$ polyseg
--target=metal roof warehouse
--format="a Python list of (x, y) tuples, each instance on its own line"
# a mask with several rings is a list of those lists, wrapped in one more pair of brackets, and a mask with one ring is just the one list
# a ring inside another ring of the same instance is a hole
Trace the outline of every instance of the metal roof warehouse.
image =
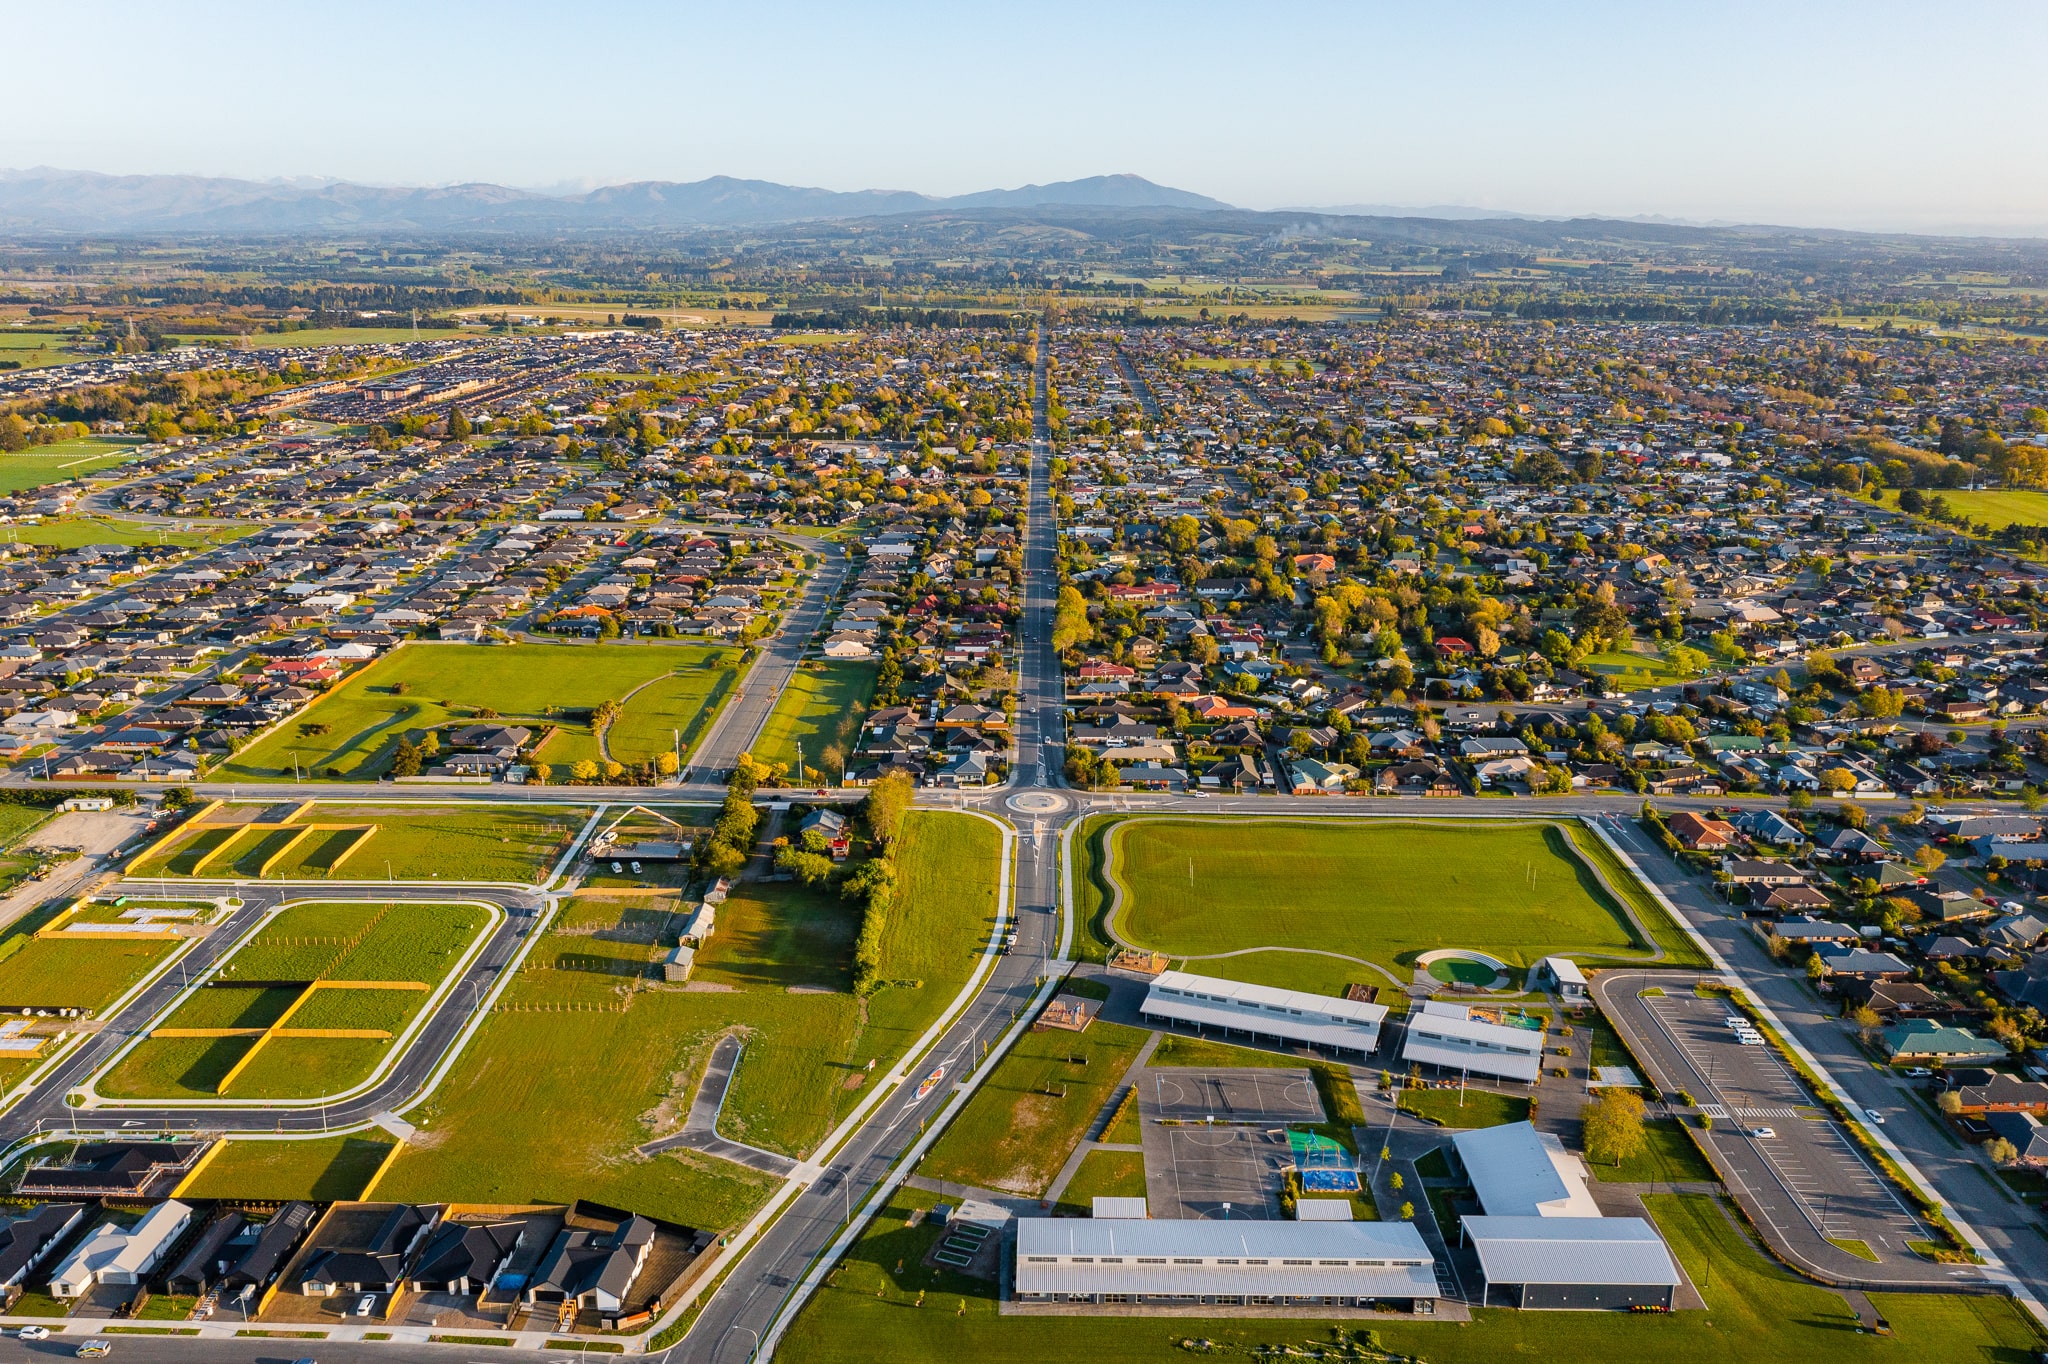
[(1140, 1012), (1145, 1019), (1293, 1042), (1337, 1053), (1369, 1054), (1377, 1044), (1380, 1026), (1388, 1011), (1385, 1006), (1168, 970), (1154, 979)]
[(1355, 1305), (1391, 1300), (1435, 1300), (1438, 1290), (1433, 1258), (1414, 1225), (1406, 1222), (1295, 1222), (1022, 1218), (1017, 1221), (1016, 1290), (1019, 1297), (1076, 1301), (1155, 1299), (1253, 1302), (1318, 1302)]

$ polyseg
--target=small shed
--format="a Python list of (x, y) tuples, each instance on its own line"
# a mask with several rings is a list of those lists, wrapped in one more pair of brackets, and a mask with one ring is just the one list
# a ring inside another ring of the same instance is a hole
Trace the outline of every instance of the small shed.
[(694, 967), (695, 949), (687, 945), (679, 945), (663, 960), (663, 980), (672, 983), (684, 982), (688, 980)]

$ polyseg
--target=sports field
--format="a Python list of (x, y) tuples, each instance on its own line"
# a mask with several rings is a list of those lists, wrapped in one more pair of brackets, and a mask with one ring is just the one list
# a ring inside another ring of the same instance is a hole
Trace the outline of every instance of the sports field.
[(849, 907), (791, 885), (743, 886), (719, 913), (719, 930), (700, 962), (695, 991), (660, 983), (658, 957), (674, 939), (673, 901), (587, 896), (568, 903), (433, 1099), (406, 1115), (423, 1129), (376, 1191), (381, 1198), (511, 1203), (585, 1197), (702, 1227), (732, 1226), (766, 1198), (771, 1181), (740, 1166), (687, 1153), (636, 1158), (633, 1147), (679, 1127), (716, 1038), (736, 1030), (747, 1043), (719, 1124), (724, 1136), (792, 1154), (808, 1153), (861, 1097), (869, 1058), (886, 1067), (958, 992), (987, 940), (996, 878), (994, 829), (969, 815), (919, 811), (910, 815), (898, 854), (899, 893), (885, 942), (886, 975), (900, 981), (863, 1002), (846, 992)]
[(740, 650), (710, 645), (536, 644), (480, 645), (423, 643), (405, 645), (365, 668), (220, 769), (227, 779), (290, 779), (295, 768), (356, 778), (383, 775), (401, 738), (421, 739), (429, 729), (474, 722), (480, 709), (497, 712), (494, 723), (557, 731), (539, 755), (543, 761), (565, 764), (598, 755), (588, 713), (605, 700), (623, 701), (638, 687), (679, 672), (675, 682), (660, 682), (632, 700), (613, 728), (627, 752), (615, 754), (621, 762), (649, 757), (670, 747), (670, 728), (690, 729), (721, 687), (720, 679), (739, 667)]
[(87, 437), (43, 446), (35, 446), (20, 452), (0, 454), (0, 494), (10, 494), (107, 471), (137, 458), (136, 446)]
[[(492, 919), (483, 905), (353, 900), (299, 903), (278, 912), (234, 951), (210, 984), (189, 990), (171, 1013), (95, 1082), (99, 1093), (116, 1099), (297, 1099), (341, 1092), (366, 1079), (391, 1053), (399, 1038)], [(418, 986), (410, 989), (304, 989), (314, 981), (373, 982)], [(178, 1036), (177, 1031), (239, 1030), (228, 1036)], [(385, 1036), (311, 1036), (317, 1032), (374, 1032)], [(256, 1031), (281, 1025), (270, 1037)]]
[[(253, 807), (229, 806), (203, 823), (191, 823), (161, 849), (133, 864), (128, 874), (139, 877), (231, 876), (278, 879), (498, 881), (532, 884), (545, 879), (586, 822), (590, 812), (586, 807), (494, 805), (449, 806), (323, 802), (289, 821), (282, 831), (245, 830), (241, 823), (259, 811)], [(308, 824), (346, 826), (313, 833), (293, 843), (293, 828)], [(375, 828), (366, 838), (357, 831), (366, 826)]]
[[(1558, 825), (1353, 821), (1140, 819), (1117, 825), (1108, 836), (1108, 877), (1124, 898), (1113, 927), (1131, 944), (1178, 957), (1204, 958), (1251, 949), (1299, 948), (1363, 959), (1405, 982), (1419, 953), (1442, 947), (1476, 948), (1521, 969), (1554, 952), (1642, 960), (1650, 951), (1577, 851), (1572, 832)], [(1265, 964), (1275, 970), (1319, 965), (1313, 958), (1272, 953)], [(1244, 958), (1190, 964), (1198, 972), (1243, 963)], [(1355, 978), (1372, 978), (1370, 968), (1339, 962)]]
[(808, 661), (790, 679), (754, 746), (753, 756), (760, 761), (788, 763), (794, 772), (799, 743), (808, 774), (823, 772), (835, 779), (843, 772), (846, 756), (857, 736), (874, 689), (878, 664), (866, 661)]
[[(1470, 1323), (1402, 1319), (1319, 1321), (1309, 1316), (1273, 1319), (1113, 1316), (1000, 1316), (993, 1282), (925, 1268), (923, 1257), (945, 1228), (930, 1221), (906, 1225), (937, 1196), (905, 1187), (881, 1212), (783, 1338), (776, 1357), (797, 1364), (852, 1364), (874, 1358), (874, 1341), (886, 1340), (891, 1361), (912, 1364), (971, 1359), (980, 1364), (1036, 1364), (1069, 1357), (1113, 1359), (1122, 1364), (1166, 1364), (1191, 1358), (1412, 1358), (1436, 1364), (1491, 1364), (1504, 1359), (1628, 1359), (1634, 1364), (1698, 1364), (1704, 1360), (1799, 1361), (1803, 1364), (2026, 1364), (2045, 1339), (2012, 1299), (1988, 1295), (1871, 1293), (1871, 1302), (1894, 1329), (1891, 1337), (1860, 1331), (1855, 1314), (1837, 1293), (1792, 1277), (1765, 1258), (1732, 1220), (1727, 1205), (1707, 1195), (1651, 1195), (1645, 1206), (1709, 1309), (1652, 1315), (1611, 1312), (1525, 1312), (1502, 1308), (1474, 1310)], [(1376, 1351), (1350, 1348), (1369, 1331), (1376, 1337)]]

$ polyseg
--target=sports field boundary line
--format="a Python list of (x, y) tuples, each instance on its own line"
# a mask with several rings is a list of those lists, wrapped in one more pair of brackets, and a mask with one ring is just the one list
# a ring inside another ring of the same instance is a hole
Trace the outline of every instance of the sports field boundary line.
[[(1751, 1006), (1776, 1032), (1781, 1042), (1808, 1067), (1830, 1096), (1849, 1113), (1860, 1113), (1863, 1107), (1847, 1095), (1830, 1072), (1778, 1018), (1768, 1004), (1644, 872), (1609, 830), (1596, 823), (1594, 816), (1582, 816), (1588, 826), (1649, 891), (1733, 989), (1740, 990)], [(2048, 1307), (2010, 1269), (1969, 1222), (1961, 1217), (1950, 1203), (1884, 1131), (1860, 1122), (1856, 1123), (1916, 1186), (1912, 1191), (1927, 1199), (1981, 1258), (1987, 1277), (2004, 1289), (2044, 1327), (2048, 1327)]]

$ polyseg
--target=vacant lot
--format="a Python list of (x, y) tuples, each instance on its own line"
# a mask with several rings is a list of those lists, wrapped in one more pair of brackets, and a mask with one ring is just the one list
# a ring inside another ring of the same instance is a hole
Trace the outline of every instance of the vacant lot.
[(710, 663), (653, 681), (626, 701), (622, 715), (607, 729), (606, 746), (612, 760), (628, 764), (648, 761), (679, 748), (684, 763), (709, 723), (733, 691), (741, 672), (738, 652), (728, 651), (713, 655)]
[(1704, 1360), (1798, 1361), (1802, 1364), (2024, 1364), (2043, 1341), (2039, 1331), (2012, 1300), (1993, 1296), (1871, 1294), (1871, 1300), (1896, 1333), (1888, 1338), (1858, 1331), (1854, 1314), (1836, 1293), (1795, 1279), (1765, 1258), (1730, 1220), (1725, 1203), (1706, 1196), (1651, 1196), (1645, 1204), (1694, 1284), (1701, 1285), (1709, 1310), (1658, 1315), (1476, 1310), (1469, 1324), (1390, 1320), (1347, 1321), (1100, 1317), (999, 1317), (993, 1283), (926, 1268), (922, 1257), (944, 1229), (929, 1222), (906, 1227), (912, 1212), (934, 1196), (906, 1188), (881, 1213), (783, 1339), (777, 1356), (801, 1364), (853, 1364), (873, 1358), (873, 1342), (886, 1339), (891, 1360), (912, 1364), (971, 1359), (980, 1364), (1034, 1364), (1067, 1356), (1114, 1359), (1121, 1364), (1167, 1364), (1189, 1358), (1184, 1339), (1208, 1341), (1208, 1354), (1224, 1358), (1328, 1355), (1336, 1330), (1348, 1341), (1369, 1326), (1384, 1351), (1437, 1364), (1491, 1364), (1504, 1359), (1630, 1360), (1632, 1364), (1697, 1364)]
[[(1937, 495), (1945, 499), (1952, 510), (1995, 530), (2016, 522), (2032, 526), (2048, 524), (2048, 493), (2026, 490), (1945, 490), (1927, 494), (1930, 498)], [(1897, 508), (1897, 492), (1886, 491), (1883, 504)]]
[[(389, 1038), (317, 1038), (282, 1036), (268, 1040), (224, 1092), (227, 1098), (303, 1099), (346, 1090), (374, 1073), (438, 985), (489, 923), (487, 910), (475, 905), (330, 901), (296, 905), (280, 913), (232, 954), (215, 978), (223, 983), (194, 989), (161, 1026), (166, 1030), (209, 1028), (266, 1028), (278, 1022), (303, 991), (290, 983), (323, 980), (418, 982), (430, 990), (320, 990), (286, 1020), (286, 1032), (301, 1029), (379, 1030)], [(221, 1084), (260, 1041), (256, 1036), (210, 1037), (150, 1036), (137, 1044), (97, 1081), (100, 1092), (115, 1099), (202, 1098), (221, 1094)]]
[(1574, 850), (1567, 830), (1551, 825), (1172, 820), (1138, 819), (1119, 825), (1109, 834), (1110, 876), (1126, 897), (1115, 926), (1126, 940), (1176, 956), (1201, 956), (1262, 947), (1309, 948), (1373, 961), (1403, 980), (1416, 954), (1437, 947), (1478, 948), (1520, 968), (1554, 952), (1641, 957), (1647, 948)]
[(270, 1202), (300, 1199), (327, 1201), (356, 1199), (392, 1148), (391, 1140), (380, 1133), (369, 1136), (334, 1137), (300, 1141), (237, 1140), (228, 1142), (184, 1193), (187, 1197)]
[(115, 1001), (179, 945), (176, 939), (101, 941), (58, 937), (27, 940), (0, 963), (0, 1009), (16, 1010), (26, 1007), (53, 1009), (74, 1008), (94, 1012)]
[[(597, 754), (589, 723), (589, 712), (605, 700), (622, 701), (640, 685), (676, 673), (685, 675), (675, 696), (657, 691), (650, 712), (688, 727), (687, 694), (694, 686), (701, 701), (708, 699), (720, 675), (737, 666), (738, 650), (706, 645), (531, 644), (485, 645), (414, 643), (400, 648), (355, 674), (286, 725), (240, 754), (221, 770), (228, 779), (290, 778), (295, 757), (301, 768), (348, 777), (382, 776), (401, 738), (420, 739), (429, 729), (473, 721), (480, 710), (496, 711), (499, 723), (524, 725), (538, 733), (552, 726), (561, 733), (563, 762)], [(556, 744), (551, 742), (542, 758), (556, 761)], [(659, 748), (669, 747), (665, 724)]]
[[(293, 824), (375, 825), (377, 830), (364, 841), (347, 831), (313, 833), (299, 842), (265, 874), (270, 879), (497, 881), (533, 884), (547, 877), (589, 817), (589, 809), (575, 806), (457, 805), (365, 805), (322, 802)], [(263, 860), (283, 847), (292, 834), (246, 832), (233, 823), (192, 824), (159, 853), (134, 864), (129, 874), (140, 877), (207, 875), (254, 877)], [(231, 807), (216, 817), (235, 820), (247, 813), (247, 807)]]
[(716, 1037), (735, 1030), (747, 1044), (719, 1125), (723, 1135), (792, 1154), (808, 1153), (859, 1098), (868, 1058), (888, 1065), (958, 992), (986, 941), (994, 908), (996, 831), (968, 815), (916, 812), (909, 817), (897, 855), (900, 891), (886, 939), (892, 985), (864, 1003), (844, 991), (853, 908), (795, 886), (744, 886), (720, 913), (720, 928), (701, 964), (695, 991), (659, 983), (658, 943), (673, 942), (673, 902), (583, 897), (566, 905), (502, 1001), (429, 1104), (407, 1115), (424, 1129), (377, 1191), (381, 1197), (505, 1203), (587, 1197), (706, 1228), (732, 1225), (765, 1198), (770, 1182), (732, 1164), (686, 1154), (637, 1158), (634, 1146), (679, 1127)]
[(794, 773), (799, 747), (808, 774), (824, 773), (836, 779), (845, 767), (845, 756), (855, 739), (873, 693), (878, 664), (864, 661), (808, 661), (793, 675), (754, 745), (753, 756), (760, 761), (788, 763)]
[(927, 1156), (921, 1170), (926, 1176), (1028, 1195), (1042, 1195), (1108, 1102), (1147, 1038), (1145, 1031), (1098, 1021), (1082, 1034), (1053, 1030), (1025, 1033), (1008, 1052)]

